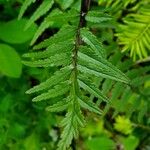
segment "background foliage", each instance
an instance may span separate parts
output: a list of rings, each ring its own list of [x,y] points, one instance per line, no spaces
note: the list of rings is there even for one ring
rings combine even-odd
[[[109,79],[98,78],[94,78],[93,81],[102,92],[109,97],[110,103],[106,105],[105,103],[99,104],[99,100],[92,95],[87,95],[92,101],[96,102],[97,106],[103,109],[104,113],[100,116],[93,113],[85,112],[88,122],[85,128],[81,129],[79,139],[71,145],[78,150],[97,150],[101,149],[106,150],[116,149],[133,150],[137,149],[142,150],[146,150],[150,149],[150,112],[149,99],[150,93],[150,75],[149,56],[150,32],[149,28],[150,20],[150,2],[147,0],[138,1],[134,0],[114,1],[98,0],[100,1],[93,1],[90,8],[104,11],[114,19],[93,23],[88,23],[88,25],[103,44],[106,50],[107,58],[116,66],[128,75],[132,82],[132,88],[121,83],[115,82]],[[0,96],[0,149],[5,150],[39,150],[44,149],[51,150],[55,149],[60,135],[59,122],[64,117],[62,113],[56,114],[45,111],[48,102],[31,103],[32,96],[25,95],[25,91],[31,87],[47,79],[56,69],[55,67],[50,69],[36,68],[32,68],[22,65],[21,60],[22,55],[30,50],[29,43],[33,44],[36,40],[41,41],[57,32],[66,20],[53,20],[51,15],[49,24],[45,26],[45,32],[41,31],[40,26],[42,19],[33,15],[34,10],[43,2],[40,1],[31,5],[27,10],[23,18],[19,20],[17,19],[21,6],[24,1],[20,0],[0,0],[0,6],[1,10],[0,17]],[[52,8],[52,1],[48,6],[49,1],[44,0],[45,4],[43,7],[47,6],[43,15],[47,13],[50,9],[54,16],[58,14],[62,11],[65,12],[71,8],[80,9],[80,1],[68,0],[69,2],[56,0]]]

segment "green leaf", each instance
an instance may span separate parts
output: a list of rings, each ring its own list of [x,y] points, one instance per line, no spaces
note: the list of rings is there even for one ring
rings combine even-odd
[[[59,84],[55,86],[53,86],[55,87],[49,90],[47,91],[49,92],[43,93],[40,95],[34,98],[33,99],[34,102],[41,101],[41,100],[45,100],[59,96],[60,96],[68,92],[70,87],[69,84],[69,82],[67,81],[64,82]]]
[[[78,102],[73,100],[70,104],[70,106],[65,118],[62,120],[61,125],[61,126],[65,128],[64,129],[61,135],[61,140],[59,142],[58,146],[58,150],[66,150],[70,145],[73,138],[77,138],[78,137],[79,127],[83,127],[84,123],[85,123],[84,120],[83,116],[81,112],[80,107],[78,103]]]
[[[73,26],[68,25],[64,25],[57,33],[47,39],[43,41],[37,45],[34,46],[33,49],[40,49],[45,48],[55,43],[63,42],[68,40],[69,39],[74,39],[75,35],[75,30],[77,29]],[[67,29],[67,33],[66,31]]]
[[[49,106],[45,109],[48,111],[53,112],[58,112],[63,111],[67,109],[69,105],[69,100],[67,99],[62,99],[62,100],[56,103],[51,106]]]
[[[100,91],[95,85],[90,83],[91,82],[84,81],[80,79],[77,81],[79,82],[79,86],[83,88],[85,90],[89,92],[91,93],[89,94],[92,94],[97,97],[101,100],[108,102],[108,98],[100,92]]]
[[[81,106],[82,107],[89,110],[90,111],[96,113],[100,115],[102,114],[101,110],[92,102],[86,100],[85,102],[85,100],[81,100],[79,97],[78,99]]]
[[[115,118],[114,129],[115,129],[120,132],[126,135],[131,134],[133,129],[132,127],[132,123],[129,119],[129,118],[124,117],[126,116],[118,116]]]
[[[51,20],[51,19],[61,15],[62,17],[62,12],[60,10],[56,9],[55,9],[45,18],[44,19],[44,20],[40,25],[35,34],[30,44],[31,45],[33,45],[39,37],[46,29],[54,24],[54,20]],[[50,20],[48,19],[51,18]]]
[[[23,61],[22,60],[23,64],[27,65],[31,67],[48,67],[61,66],[63,65],[64,66],[68,64],[70,64],[71,58],[69,60],[67,53],[59,53],[61,54],[57,54],[53,56],[52,56],[49,58],[43,59],[32,61]]]
[[[23,147],[24,145],[25,150],[30,150],[28,149],[33,150],[40,150],[39,140],[37,135],[34,133],[31,134],[31,135],[26,138],[23,142]]]
[[[75,119],[76,121],[76,118],[73,112],[74,111],[69,111],[66,115],[66,117],[62,120],[61,125],[62,126],[64,126],[64,130],[62,132],[61,136],[61,140],[59,142],[58,146],[58,150],[67,150],[65,149],[69,148],[70,145],[72,141],[72,139],[75,137],[73,136],[79,134],[76,132],[78,132],[77,128],[78,128]]]
[[[16,78],[20,77],[22,71],[22,67],[21,60],[18,54],[15,50],[15,49],[11,47],[8,45],[4,44],[0,44],[0,72],[4,74],[5,75]]]
[[[54,86],[63,81],[67,81],[65,80],[69,79],[69,76],[71,72],[71,68],[72,67],[69,66],[65,67],[61,69],[60,70],[55,72],[54,75],[53,75],[48,79],[44,82],[40,83],[40,84],[35,86],[27,91],[25,92],[28,94],[34,93],[45,89],[52,88],[50,87]]]
[[[37,28],[37,27],[34,23],[29,29],[25,31],[24,32],[24,27],[28,20],[24,19],[20,19],[22,20],[12,20],[7,22],[0,25],[0,39],[8,43],[17,44],[19,44],[27,42],[32,39],[33,36]]]
[[[93,11],[89,11],[85,18],[86,18],[87,21],[95,23],[99,23],[112,20],[112,17],[109,15],[103,12]]]
[[[55,43],[48,46],[46,50],[42,51],[28,53],[23,55],[23,57],[30,58],[39,59],[48,58],[56,54],[59,54],[63,52],[64,53],[71,52],[71,51],[73,48],[74,47],[73,40],[68,40],[64,42],[60,42],[56,44]]]
[[[0,105],[0,112],[1,114],[5,114],[8,113],[8,112],[12,105],[13,101],[12,95],[11,94],[7,94],[4,98],[1,98]]]
[[[137,147],[139,143],[139,139],[136,137],[132,135],[131,135],[126,138],[121,138],[121,141],[124,146],[124,149],[127,150],[136,150]]]
[[[98,40],[96,36],[91,33],[88,29],[84,28],[83,28],[80,30],[81,34],[82,40],[93,49],[96,54],[101,58],[101,57],[105,58],[105,51],[103,47],[101,42]]]
[[[148,57],[148,53],[150,42],[150,33],[149,35],[150,29],[150,17],[149,8],[144,6],[142,6],[137,13],[128,14],[123,20],[124,24],[120,24],[118,28],[118,33],[115,35],[117,35],[119,44],[123,46],[123,51],[129,51],[130,53],[130,55],[133,59],[135,62],[137,59],[141,59]]]
[[[21,19],[26,10],[32,3],[36,2],[36,0],[25,0],[22,6],[19,14],[18,19]]]
[[[39,27],[34,36],[31,42],[31,45],[33,45],[38,38],[47,28],[56,24],[60,24],[60,26],[58,27],[60,27],[65,24],[66,24],[71,20],[77,17],[78,15],[79,14],[75,11],[71,11],[71,10],[67,12],[64,13],[58,9],[54,9],[44,20]]]
[[[125,74],[124,74],[118,69],[106,60],[102,58],[98,60],[91,58],[91,57],[80,52],[78,52],[78,57],[80,66],[79,64],[78,66],[78,70],[80,70],[82,72],[86,73],[100,77],[108,78],[118,81],[126,83],[129,83],[130,81]]]
[[[100,136],[102,137],[97,137],[90,139],[86,141],[87,148],[90,150],[111,150],[115,149],[115,144],[112,140],[105,136]]]
[[[25,27],[25,29],[27,29],[38,19],[45,14],[46,14],[46,12],[50,10],[50,9],[54,3],[54,1],[52,0],[44,0],[43,2],[37,9],[31,17],[27,23]]]
[[[65,9],[69,8],[74,1],[75,0],[67,0],[67,3],[66,0],[63,0],[59,1],[61,0],[56,0],[59,5],[60,3],[61,8],[65,10]]]

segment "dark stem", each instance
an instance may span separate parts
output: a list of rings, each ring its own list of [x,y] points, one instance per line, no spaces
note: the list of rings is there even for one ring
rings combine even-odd
[[[77,95],[75,94],[79,92],[76,92],[80,89],[79,88],[77,81],[77,58],[79,46],[83,43],[82,42],[80,35],[80,30],[81,28],[86,26],[86,22],[85,17],[89,9],[91,0],[82,0],[81,3],[80,18],[77,30],[76,38],[75,42],[75,46],[73,52],[72,63],[73,67],[72,78],[72,87],[73,91],[72,91],[74,96]],[[71,146],[73,150],[77,149],[76,148],[75,143],[75,139],[73,139],[72,142]],[[74,106],[75,104],[76,98],[74,98]]]
[[[81,5],[80,18],[80,23],[79,24],[80,28],[86,26],[86,22],[85,17],[90,7],[91,0],[82,0]]]
[[[81,3],[80,18],[78,27],[76,37],[76,41],[74,50],[73,55],[73,64],[74,68],[76,68],[77,58],[77,54],[79,45],[81,45],[82,44],[80,34],[80,28],[85,27],[86,26],[86,22],[85,17],[90,7],[91,0],[82,0]]]
[[[71,144],[72,150],[76,150],[76,144],[75,139],[73,139]]]

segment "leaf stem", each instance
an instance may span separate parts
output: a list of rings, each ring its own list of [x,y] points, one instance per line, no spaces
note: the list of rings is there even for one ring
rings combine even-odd
[[[82,0],[81,3],[80,17],[79,22],[77,29],[76,37],[75,42],[75,46],[73,50],[72,61],[73,69],[72,76],[71,81],[72,79],[72,90],[71,90],[73,97],[72,103],[74,111],[76,111],[76,106],[75,106],[77,102],[76,99],[77,101],[77,96],[79,89],[78,83],[77,80],[77,73],[78,75],[77,67],[77,63],[78,51],[79,47],[82,43],[82,40],[80,36],[80,28],[84,27],[86,26],[86,22],[85,17],[89,9],[91,0]],[[74,138],[71,145],[74,150],[76,149],[74,144],[75,144]]]
[[[76,90],[77,82],[77,58],[79,46],[83,43],[82,42],[80,35],[80,28],[84,27],[85,25],[86,27],[86,22],[85,17],[90,7],[90,4],[91,0],[82,0],[81,3],[80,18],[77,30],[75,44],[75,48],[73,50],[73,54],[72,59],[74,71],[73,69],[74,74],[73,77],[74,82],[74,86],[73,86]]]

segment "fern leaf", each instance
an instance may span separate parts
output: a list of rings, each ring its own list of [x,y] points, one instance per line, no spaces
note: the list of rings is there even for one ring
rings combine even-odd
[[[71,73],[72,68],[70,66],[66,66],[68,67],[65,67],[61,69],[60,70],[55,72],[53,76],[52,76],[47,80],[46,81],[39,84],[40,85],[35,86],[27,91],[25,92],[28,94],[34,93],[45,89],[51,88],[53,86],[57,85],[57,84],[66,80],[69,79],[69,76]]]
[[[45,48],[54,43],[54,42],[57,43],[67,41],[69,39],[74,39],[75,35],[76,27],[75,27],[68,25],[64,25],[58,32],[49,38],[34,46],[33,49],[40,49]]]
[[[26,23],[25,30],[29,28],[33,23],[43,15],[47,13],[46,12],[50,10],[50,9],[54,3],[54,1],[52,0],[44,0],[43,2],[37,9],[31,17],[27,24]]]
[[[108,98],[102,94],[98,88],[94,85],[91,84],[91,83],[84,81],[80,79],[77,81],[79,82],[79,86],[85,90],[89,92],[100,99],[101,100],[108,102]]]
[[[34,98],[33,99],[34,102],[45,100],[52,98],[54,98],[62,95],[68,92],[70,87],[69,84],[69,82],[67,81],[62,83],[61,83],[57,85],[52,89],[51,89],[47,92],[46,93],[42,93],[42,94]]]
[[[93,11],[89,11],[88,14],[87,14],[85,19],[90,22],[97,23],[99,23],[112,20],[112,17],[109,15],[103,12]]]
[[[76,11],[72,12],[72,11],[65,13],[61,12],[60,10],[56,9],[57,10],[52,10],[54,11],[50,13],[45,19],[39,27],[34,36],[32,40],[30,45],[33,45],[38,38],[46,29],[54,24],[54,23],[59,22],[63,22],[63,24],[66,24],[71,20],[69,19],[76,18],[78,15]]]
[[[116,83],[114,86],[114,88],[112,90],[111,102],[112,102],[116,100],[117,100],[124,90],[125,86],[123,89],[122,87],[124,86],[120,83]]]
[[[68,11],[63,12],[58,9],[53,9],[44,20],[39,27],[32,40],[30,45],[33,45],[39,37],[47,28],[52,27],[62,27],[55,35],[47,39],[34,47],[34,49],[37,49],[41,51],[25,54],[24,56],[27,60],[23,63],[32,67],[54,67],[61,70],[55,72],[49,79],[42,83],[32,88],[25,93],[29,94],[41,91],[41,93],[36,97],[32,100],[36,102],[51,99],[55,99],[62,98],[62,101],[57,101],[51,106],[46,109],[52,112],[67,111],[67,113],[61,124],[64,129],[61,135],[61,139],[58,145],[58,149],[62,150],[66,150],[70,146],[72,139],[78,137],[79,128],[85,126],[84,115],[82,114],[81,107],[97,114],[102,114],[102,112],[96,104],[91,101],[91,97],[94,96],[98,97],[101,100],[108,101],[106,96],[103,95],[99,90],[98,86],[93,77],[96,77],[97,81],[101,81],[102,77],[108,78],[127,83],[129,83],[129,81],[125,74],[124,74],[118,69],[110,63],[105,59],[105,51],[101,43],[87,28],[83,28],[82,23],[82,18],[85,22],[85,17],[75,10],[71,9]],[[42,4],[37,10],[31,18],[27,26],[29,26],[41,16],[46,14],[50,7],[50,3],[45,10],[41,10],[48,1],[44,0]],[[97,23],[104,21],[109,20],[105,15],[103,16],[93,11],[90,11],[86,17],[87,20]],[[92,95],[88,99],[84,94],[83,90],[88,92]],[[96,19],[95,17],[91,15],[95,15]],[[26,61],[29,59],[31,61]],[[66,99],[63,97],[67,97]]]
[[[95,36],[89,31],[85,28],[81,29],[81,36],[83,41],[90,46],[91,46],[91,47],[94,51],[99,57],[103,57],[104,59],[105,55],[105,51],[104,48],[103,48],[101,43],[100,43],[96,37],[97,36]]]
[[[80,106],[79,105],[77,101],[74,101],[70,106],[70,107],[67,114],[66,113],[66,117],[62,120],[61,125],[61,126],[65,128],[64,129],[61,135],[61,140],[59,142],[58,146],[58,150],[66,150],[70,145],[73,138],[77,138],[78,137],[79,127],[81,127],[81,124],[84,124],[84,120],[83,116],[81,114]],[[81,117],[79,116],[82,116],[82,117]]]
[[[19,14],[18,19],[21,19],[26,10],[32,3],[36,2],[36,0],[25,0],[25,1],[22,6]]]
[[[82,101],[79,97],[78,100],[82,108],[83,107],[85,109],[87,109],[92,112],[96,113],[100,115],[102,114],[102,110],[101,112],[100,109],[92,102],[83,100]]]
[[[53,112],[58,112],[63,111],[67,109],[69,105],[70,99],[63,99],[63,100],[56,103],[51,106],[49,106],[45,109],[48,111]]]
[[[111,90],[113,84],[113,80],[107,79],[102,86],[102,91],[105,95],[106,94]]]
[[[150,43],[150,18],[150,13],[144,13],[148,11],[147,9],[142,9],[141,8],[140,13],[136,14],[130,14],[126,17],[124,19],[125,25],[120,25],[118,31],[118,33],[116,34],[118,38],[119,44],[124,46],[123,49],[123,51],[130,51],[130,56],[133,58],[134,62],[137,58],[137,55],[139,59],[142,59],[148,56],[148,52]]]
[[[67,0],[67,3],[66,0],[63,0],[59,1],[61,0],[56,0],[56,1],[61,7],[61,8],[65,10],[65,9],[69,8],[74,1],[75,0]]]
[[[50,58],[33,61],[22,61],[23,63],[24,64],[31,67],[50,67],[59,66],[63,66],[61,65],[66,66],[67,64],[69,65],[71,61],[71,57],[69,60],[68,58],[68,54],[64,53],[59,53],[61,54],[57,54],[55,55],[50,57]]]
[[[110,63],[104,59],[99,60],[99,61],[92,58],[80,52],[78,52],[78,56],[79,62],[78,69],[82,72],[86,73],[100,77],[101,76],[105,78],[109,78],[114,80],[126,83],[129,83],[130,82],[128,78],[127,78],[125,74],[124,74],[118,69]]]
[[[30,58],[39,59],[48,58],[56,54],[59,54],[63,52],[64,53],[71,52],[72,48],[73,50],[74,44],[72,40],[68,40],[64,42],[60,42],[56,44],[51,44],[53,45],[48,46],[46,50],[37,52],[33,52],[24,54],[23,57]]]
[[[98,60],[102,58],[94,52],[91,48],[92,47],[86,46],[80,46],[79,48],[79,52],[83,53],[89,56],[94,59]]]
[[[57,10],[53,10],[44,20],[39,27],[34,36],[30,44],[31,45],[33,45],[41,34],[51,25],[53,25],[54,21],[48,21],[48,19],[56,16],[62,15],[62,12],[60,10],[56,9]]]
[[[65,149],[69,148],[69,147],[71,143],[73,138],[75,137],[73,136],[79,133],[76,133],[77,127],[75,123],[73,126],[73,122],[75,122],[75,115],[74,117],[72,112],[68,112],[65,119],[62,121],[67,123],[62,123],[64,124],[64,128],[61,135],[61,140],[59,142],[58,146],[58,150],[67,150]]]

